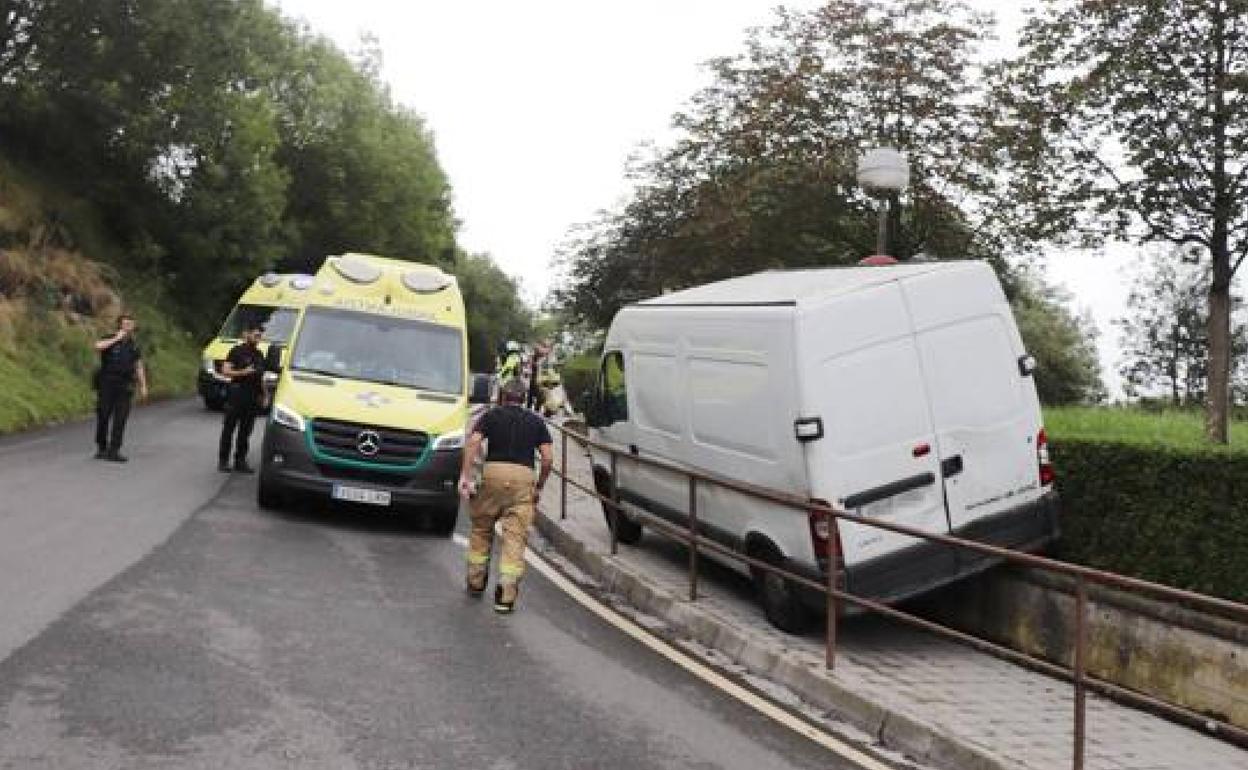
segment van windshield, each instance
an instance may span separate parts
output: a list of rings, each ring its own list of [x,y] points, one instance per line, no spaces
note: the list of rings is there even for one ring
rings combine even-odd
[[[294,308],[249,304],[238,304],[232,311],[223,325],[218,337],[227,340],[238,340],[249,324],[259,323],[264,329],[264,341],[283,343],[289,340],[298,317],[298,310]]]
[[[445,393],[460,394],[463,389],[463,340],[460,329],[417,320],[322,308],[308,308],[295,345],[291,366],[295,370]]]

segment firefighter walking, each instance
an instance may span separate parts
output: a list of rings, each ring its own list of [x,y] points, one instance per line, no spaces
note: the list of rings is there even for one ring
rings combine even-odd
[[[501,540],[494,610],[500,613],[510,613],[514,608],[525,567],[524,555],[530,527],[533,522],[540,493],[550,474],[553,462],[552,441],[548,428],[541,418],[523,408],[527,388],[521,379],[512,379],[504,384],[501,394],[502,405],[492,408],[479,419],[464,450],[459,485],[460,496],[471,498],[470,513],[471,530],[467,558],[467,591],[478,598],[486,590],[496,522],[501,526]],[[473,469],[483,441],[488,444],[480,490],[475,489]],[[534,482],[533,465],[535,453],[540,456],[540,470]]]

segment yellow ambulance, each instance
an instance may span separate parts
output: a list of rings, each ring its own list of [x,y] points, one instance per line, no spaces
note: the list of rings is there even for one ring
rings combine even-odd
[[[475,380],[469,376],[464,302],[455,278],[433,266],[360,254],[330,256],[315,277],[281,369],[262,446],[258,498],[261,507],[276,507],[295,494],[392,510],[416,509],[429,515],[433,529],[447,535],[455,526],[458,508],[457,480],[470,404],[488,401],[488,386],[470,394]],[[270,350],[270,363],[282,352]]]
[[[299,313],[313,284],[313,277],[305,274],[279,274],[270,272],[259,277],[242,294],[217,334],[202,351],[198,382],[198,391],[206,407],[213,410],[221,409],[227,397],[228,380],[221,376],[222,365],[231,348],[241,342],[241,335],[248,325],[258,322],[264,327],[264,339],[260,348],[266,352],[269,343],[286,344],[293,332]]]

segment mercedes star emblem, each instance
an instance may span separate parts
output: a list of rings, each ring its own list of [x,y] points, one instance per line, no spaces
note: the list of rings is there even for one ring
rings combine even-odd
[[[381,448],[382,440],[380,435],[376,431],[370,430],[365,430],[358,434],[356,442],[356,447],[359,453],[367,457],[373,457],[377,455]]]

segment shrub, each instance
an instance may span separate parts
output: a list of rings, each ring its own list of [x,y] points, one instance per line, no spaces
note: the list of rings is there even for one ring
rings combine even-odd
[[[1222,449],[1138,443],[1067,437],[1054,439],[1052,450],[1059,475],[1058,485],[1063,505],[1063,534],[1056,555],[1065,560],[1238,601],[1248,601],[1248,454]]]
[[[564,364],[562,370],[562,378],[565,391],[572,407],[579,411],[580,406],[579,401],[582,395],[592,389],[599,364],[599,356],[590,354],[584,354],[569,358]]]

